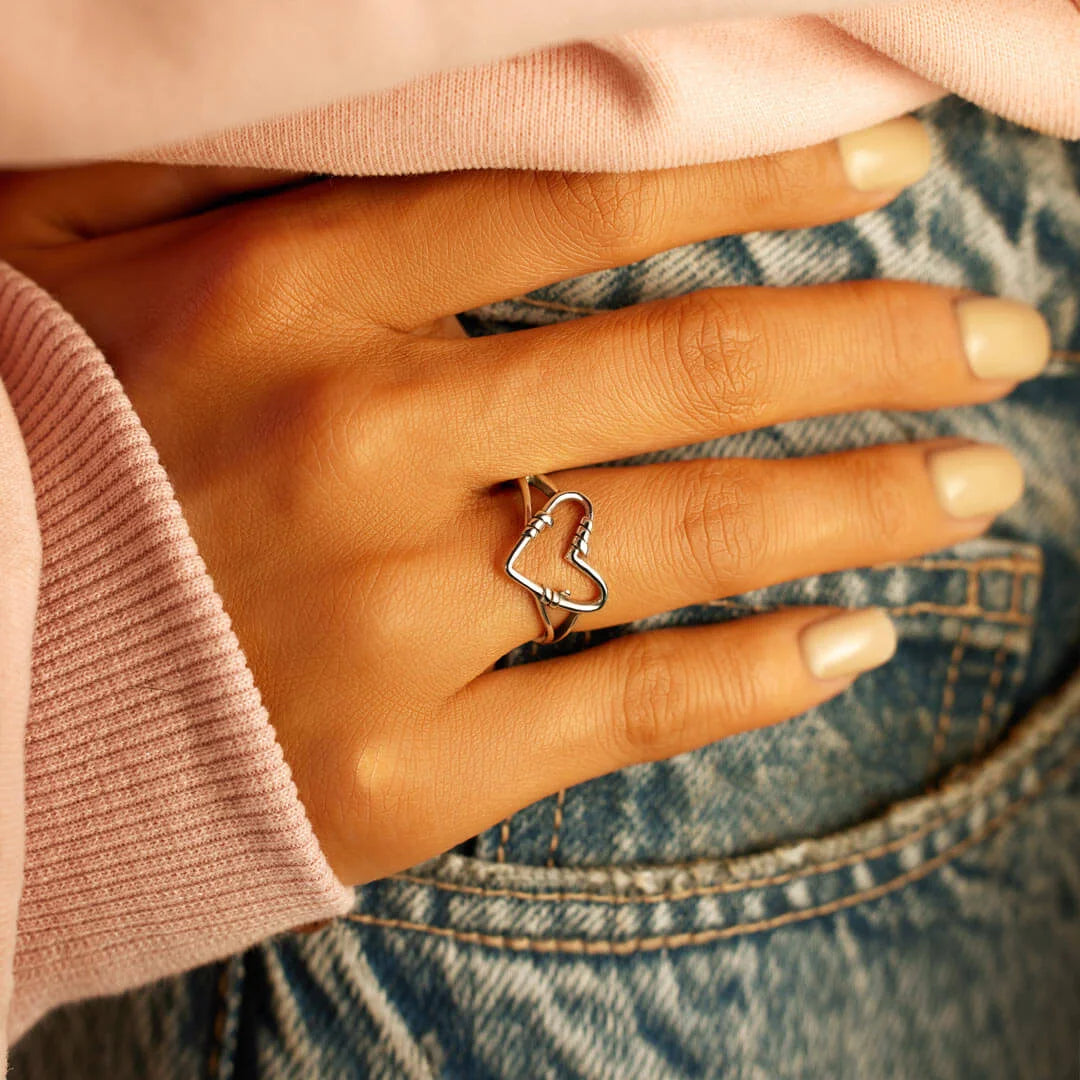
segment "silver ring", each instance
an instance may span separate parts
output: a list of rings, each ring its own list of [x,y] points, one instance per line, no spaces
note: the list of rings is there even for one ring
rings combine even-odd
[[[608,588],[602,576],[586,561],[593,524],[593,505],[585,495],[576,491],[558,492],[546,476],[538,474],[518,478],[526,526],[506,561],[505,570],[509,577],[527,590],[533,598],[543,624],[543,630],[535,640],[544,644],[560,641],[569,634],[580,615],[600,610],[608,599]],[[569,589],[557,591],[531,580],[515,568],[515,564],[529,543],[553,523],[552,513],[558,506],[571,502],[578,502],[584,508],[574,538],[564,555],[565,560],[582,572],[597,586],[598,593],[590,602],[573,601]],[[542,509],[534,513],[532,507],[532,488],[548,497]],[[549,612],[553,607],[566,611],[567,617],[555,628]]]

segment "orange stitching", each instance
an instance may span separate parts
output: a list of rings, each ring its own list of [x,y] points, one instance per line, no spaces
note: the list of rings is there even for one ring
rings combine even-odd
[[[508,817],[502,821],[501,826],[499,844],[496,853],[496,863],[505,863],[506,859],[506,847],[509,841],[510,829],[510,818]]]
[[[952,559],[937,559],[927,558],[906,560],[902,562],[881,564],[871,569],[909,568],[933,570],[977,570],[981,572],[985,570],[1001,570],[1015,573],[1042,574],[1044,565],[1037,559],[1018,556],[1013,558],[995,557],[986,557],[974,560]]]
[[[553,824],[553,829],[549,847],[549,853],[546,865],[550,867],[555,867],[555,858],[560,838],[560,834],[564,818],[565,787],[557,792]]]
[[[955,559],[949,560],[915,559],[893,564],[884,564],[874,569],[905,568],[944,570],[963,570],[968,572],[967,599],[964,605],[947,605],[926,601],[885,609],[897,616],[910,616],[922,614],[938,614],[943,616],[976,617],[987,621],[1013,624],[1028,627],[1034,624],[1033,616],[1025,613],[1019,607],[1020,590],[1019,585],[1020,575],[1042,575],[1044,567],[1041,561],[987,557],[979,560],[968,561]],[[978,604],[978,591],[982,572],[994,569],[1004,570],[1015,575],[1010,610],[1005,612],[991,611]],[[751,605],[725,598],[710,601],[709,606],[760,614],[773,610],[759,605]]]
[[[979,606],[979,596],[981,581],[981,571],[975,572],[969,568],[967,575],[967,593],[965,606],[969,608],[974,608]],[[1018,576],[1014,572],[1013,581],[1017,580]]]
[[[932,775],[937,771],[938,763],[944,751],[951,723],[951,713],[956,701],[956,686],[959,676],[960,665],[970,636],[970,626],[966,623],[962,628],[951,655],[940,711],[931,750],[928,772]]]
[[[904,606],[883,609],[896,616],[906,616],[922,614],[935,614],[965,618],[978,618],[986,621],[1003,623],[1026,627],[1033,625],[1033,616],[1011,612],[990,611],[980,606],[970,607],[963,605],[948,606],[926,601]],[[748,604],[728,599],[709,600],[708,606],[723,608],[755,614],[771,613],[775,608]]]
[[[1075,363],[1080,363],[1080,352],[1065,350],[1054,350],[1050,353],[1052,359]],[[1080,7],[1080,0],[1074,0],[1075,1]]]
[[[593,902],[615,905],[677,901],[715,895],[729,895],[821,875],[890,854],[916,842],[970,812],[972,805],[962,804],[942,813],[910,832],[877,845],[798,869],[736,882],[727,882],[635,896],[563,891],[539,892],[467,885],[403,873],[392,876],[392,880],[433,887],[437,890],[493,898],[521,899],[526,901]],[[1019,766],[1001,779],[1000,784],[986,793],[982,801],[990,797],[1015,778],[1021,770]],[[1080,757],[1079,747],[1066,760]],[[941,790],[948,791],[948,784]]]
[[[1003,645],[996,653],[994,659],[994,665],[981,704],[981,710],[977,725],[974,751],[977,755],[982,752],[989,739],[990,725],[993,713],[996,709],[998,695],[1004,673],[1003,666],[1008,651]]]
[[[1022,587],[1023,577],[1018,574],[1013,576],[1012,587],[1010,597],[1010,613],[1021,614],[1023,610],[1022,607]]]
[[[1080,751],[1074,751],[1066,760],[1046,775],[1038,786],[987,821],[984,826],[927,861],[889,881],[829,902],[765,919],[720,928],[618,940],[600,940],[516,937],[491,935],[360,913],[352,913],[344,917],[350,921],[384,928],[420,932],[457,941],[463,944],[476,944],[519,952],[564,953],[583,955],[622,955],[702,944],[773,930],[784,926],[835,913],[863,902],[878,899],[928,875],[981,842],[1015,816],[1080,759]]]
[[[888,609],[893,615],[913,615],[927,613],[963,617],[976,617],[986,621],[1016,624],[1020,626],[1033,626],[1033,616],[1015,614],[1011,612],[1002,612],[990,611],[978,606],[971,608],[964,606],[951,607],[930,602],[918,602],[907,606]]]
[[[216,987],[216,994],[218,1003],[212,1028],[212,1036],[213,1040],[207,1063],[207,1075],[210,1080],[217,1080],[220,1074],[220,1066],[224,1040],[227,1006],[227,994],[229,970],[229,961],[224,961]]]

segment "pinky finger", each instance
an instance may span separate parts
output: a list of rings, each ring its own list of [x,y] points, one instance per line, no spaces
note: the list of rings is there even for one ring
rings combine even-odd
[[[478,774],[462,779],[467,790],[484,793],[483,816],[491,822],[557,790],[630,765],[674,756],[748,729],[769,725],[799,714],[843,691],[859,674],[887,662],[896,650],[896,633],[887,615],[878,609],[850,611],[819,607],[791,609],[719,625],[659,630],[625,637],[578,655],[487,673],[462,692],[468,706],[457,715],[469,724],[470,762]]]

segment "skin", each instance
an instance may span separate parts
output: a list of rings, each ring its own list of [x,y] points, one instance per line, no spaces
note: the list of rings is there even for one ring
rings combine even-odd
[[[709,236],[819,224],[879,207],[896,193],[858,193],[849,186],[833,144],[770,158],[620,177],[488,172],[401,179],[315,181],[247,170],[112,166],[9,175],[0,184],[0,253],[55,294],[102,347],[150,434],[248,657],[318,838],[340,879],[354,884],[395,872],[460,842],[538,798],[619,767],[674,755],[739,731],[788,718],[842,691],[852,679],[818,680],[804,666],[798,635],[830,610],[806,607],[723,624],[634,634],[575,656],[494,672],[494,661],[540,629],[533,603],[500,569],[523,524],[514,477],[537,470],[591,497],[598,511],[590,558],[610,583],[610,604],[578,625],[595,628],[813,573],[909,557],[980,534],[988,520],[953,520],[937,505],[926,466],[927,444],[888,446],[797,461],[706,460],[598,470],[589,464],[811,415],[861,409],[926,409],[992,400],[1013,384],[974,378],[964,358],[951,289],[882,281],[793,289],[732,288],[708,291],[512,335],[464,340],[449,317],[456,311]],[[580,589],[559,557],[576,522],[568,519],[533,571]]]

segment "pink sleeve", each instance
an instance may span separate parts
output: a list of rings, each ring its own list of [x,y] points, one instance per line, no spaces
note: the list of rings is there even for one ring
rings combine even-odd
[[[954,91],[1014,121],[1067,138],[1080,138],[1080,11],[1075,0],[861,0],[856,11],[828,17],[830,0],[318,0],[186,0],[149,4],[125,0],[10,0],[0,43],[0,160],[19,162],[123,155],[175,161],[257,165],[345,173],[400,173],[470,167],[641,169],[726,159],[802,146],[881,121]]]
[[[276,932],[344,912],[352,901],[322,856],[242,654],[147,436],[101,354],[76,324],[37,286],[0,264],[0,437],[0,781],[3,849],[0,870],[0,970],[11,1041],[46,1010],[63,1001],[114,992],[224,956]],[[29,643],[35,602],[37,528],[42,539],[32,670]]]
[[[24,769],[24,738],[31,679],[31,649],[41,552],[29,463],[15,416],[2,383],[0,383],[0,1016],[7,1017],[11,1010],[17,914],[23,882],[24,829],[23,773]],[[0,1076],[6,1072],[5,1038],[0,1028]]]
[[[4,9],[4,32],[0,40],[0,160],[27,162],[92,155],[113,156],[160,142],[197,135],[390,86],[419,75],[488,62],[555,43],[603,37],[644,28],[685,24],[710,18],[799,12],[829,7],[820,0],[378,0],[177,0],[167,3],[138,3],[133,0],[9,0]]]

